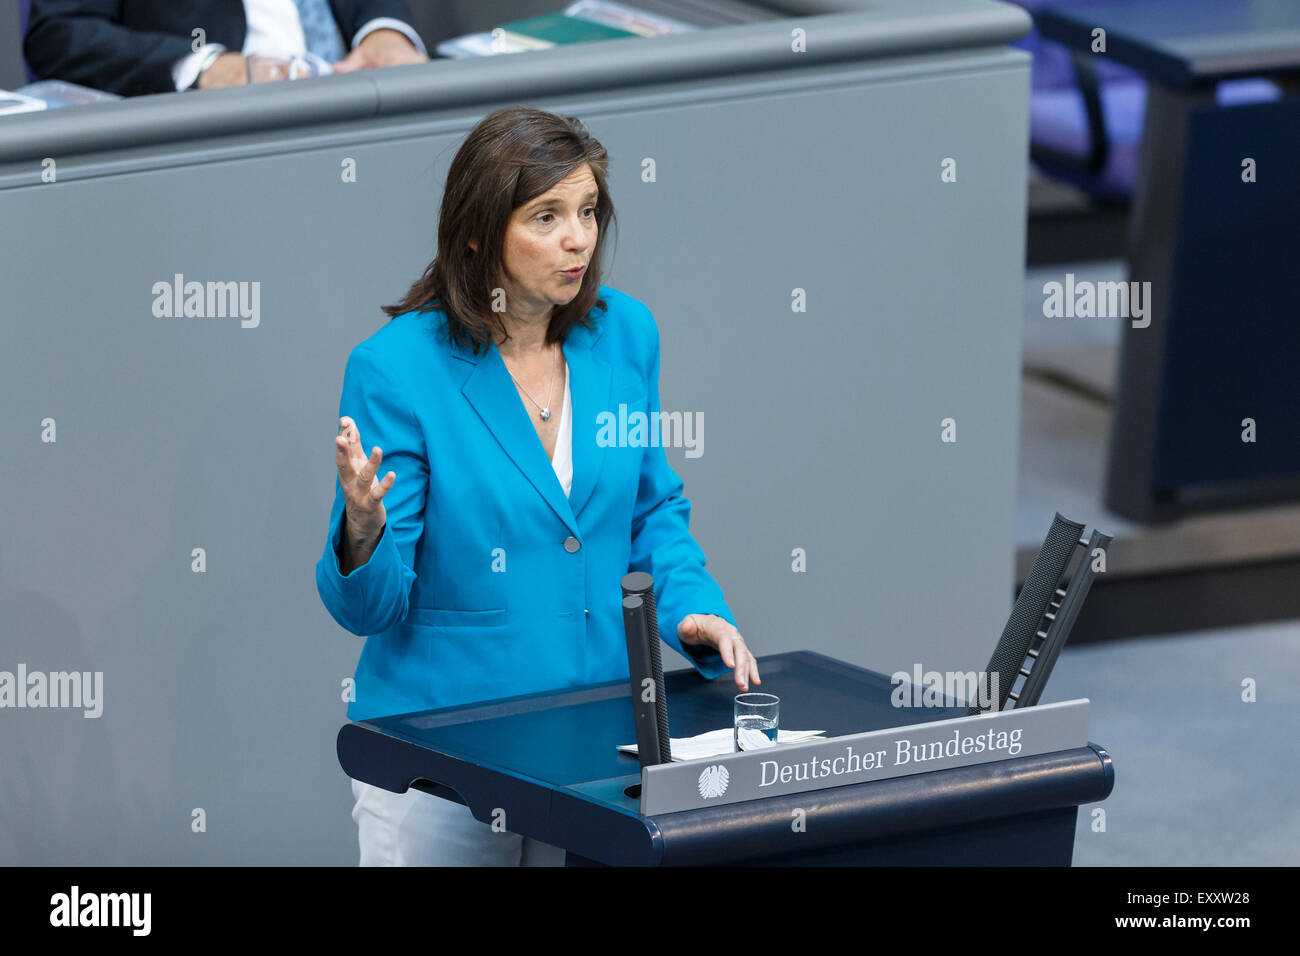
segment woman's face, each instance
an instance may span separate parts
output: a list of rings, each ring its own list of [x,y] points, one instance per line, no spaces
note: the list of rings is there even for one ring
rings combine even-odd
[[[580,290],[597,238],[596,202],[599,190],[589,166],[585,163],[545,193],[512,212],[505,236],[503,252],[508,313],[518,316],[549,315],[552,307],[569,303]],[[566,275],[565,271],[581,266],[582,272]]]

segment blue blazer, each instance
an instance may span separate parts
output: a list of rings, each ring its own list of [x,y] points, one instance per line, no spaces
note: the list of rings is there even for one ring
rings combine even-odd
[[[479,356],[449,341],[442,311],[400,314],[352,350],[345,369],[339,413],[355,419],[364,449],[382,447],[380,476],[394,470],[396,481],[384,498],[388,523],[367,563],[343,576],[337,558],[345,501],[337,477],[326,545],[316,569],[318,593],[332,617],[346,630],[366,638],[347,715],[353,721],[629,677],[619,581],[630,570],[648,571],[654,578],[661,639],[687,657],[704,677],[715,678],[728,670],[714,649],[679,644],[677,625],[689,613],[711,613],[736,623],[688,528],[690,505],[662,447],[617,446],[597,439],[600,412],[657,412],[660,353],[657,325],[645,304],[602,285],[603,308],[591,312],[597,331],[574,326],[562,348],[570,373],[573,479],[568,499],[495,345]]]

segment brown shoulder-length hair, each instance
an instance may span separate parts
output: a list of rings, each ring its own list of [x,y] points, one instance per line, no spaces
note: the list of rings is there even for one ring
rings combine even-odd
[[[570,303],[555,307],[546,335],[546,343],[562,342],[576,323],[592,328],[589,312],[606,304],[598,298],[603,248],[609,225],[615,216],[606,181],[608,159],[604,148],[577,119],[531,108],[511,107],[489,114],[472,130],[451,163],[441,203],[435,257],[400,302],[382,308],[391,318],[408,312],[441,309],[447,315],[447,329],[452,339],[477,353],[488,348],[494,332],[509,339],[501,314],[493,310],[494,291],[502,286],[504,238],[511,213],[559,183],[584,162],[590,167],[599,191],[596,204],[597,240],[578,294]],[[479,245],[477,253],[468,246],[471,239]]]

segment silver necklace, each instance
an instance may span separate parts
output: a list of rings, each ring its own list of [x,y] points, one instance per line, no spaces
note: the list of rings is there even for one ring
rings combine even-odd
[[[507,364],[507,372],[515,383],[525,394],[539,409],[539,415],[542,421],[548,421],[551,416],[551,412],[549,406],[553,390],[557,354],[553,350],[553,363],[550,387],[548,389],[548,398],[546,406],[544,407],[534,399],[531,395],[518,381],[510,371]]]

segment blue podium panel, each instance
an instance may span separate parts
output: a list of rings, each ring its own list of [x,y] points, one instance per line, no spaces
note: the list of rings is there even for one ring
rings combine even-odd
[[[649,865],[786,864],[994,864],[1069,865],[1078,804],[1103,800],[1114,786],[1110,757],[1096,746],[682,812],[645,816],[627,789],[641,782],[638,761],[615,748],[635,740],[628,683],[618,681],[568,690],[345,724],[338,736],[338,758],[348,776],[399,793],[411,786],[467,805],[476,818],[488,823],[503,812],[506,829],[567,849],[570,864]],[[895,709],[888,677],[803,650],[762,658],[763,688],[782,697],[782,725],[792,729],[819,729],[836,736],[964,716],[965,707]],[[731,725],[735,683],[728,677],[706,682],[690,669],[666,674],[672,734],[680,738]],[[791,824],[795,810],[803,810],[807,825],[798,832]]]

